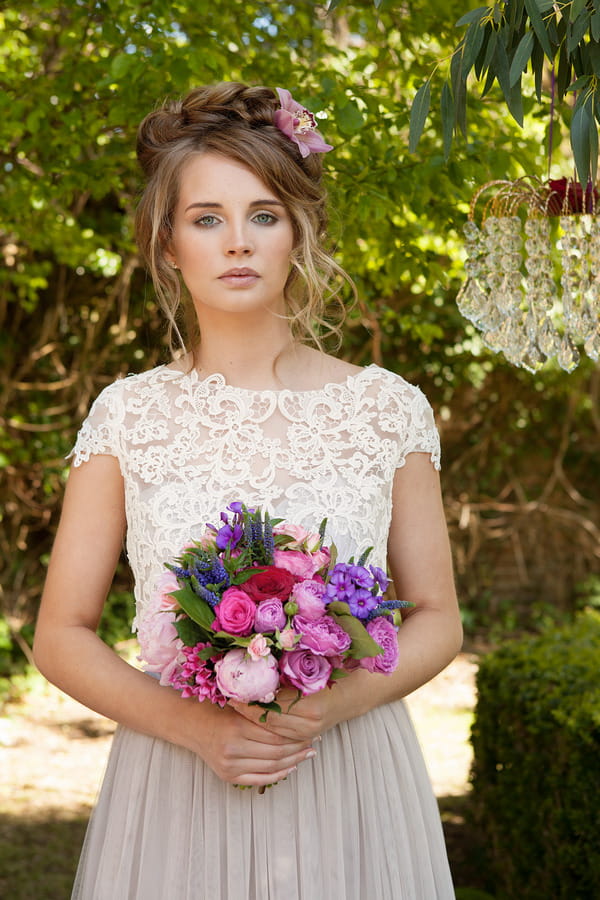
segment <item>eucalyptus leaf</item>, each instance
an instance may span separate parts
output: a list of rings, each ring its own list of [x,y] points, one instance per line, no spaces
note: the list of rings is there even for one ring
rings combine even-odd
[[[591,102],[582,102],[575,110],[572,120],[570,132],[571,142],[578,178],[583,186],[587,183],[590,173],[590,146],[593,140],[591,135],[593,119]]]
[[[567,27],[567,34],[566,43],[567,53],[571,54],[579,44],[588,28],[590,20],[590,12],[586,10],[575,20],[571,20]]]
[[[467,76],[477,58],[483,42],[484,34],[484,30],[479,21],[474,21],[470,26],[466,34],[463,49],[463,56],[462,67],[466,77]]]
[[[571,4],[565,4],[566,6],[570,6],[569,16],[571,21],[572,22],[577,19],[586,7],[586,0],[572,0]]]
[[[600,42],[600,7],[597,7],[593,13],[590,20],[590,24],[591,34],[594,41]]]
[[[509,76],[509,82],[511,87],[518,81],[530,60],[534,44],[534,33],[532,30],[525,32],[518,45],[511,62]]]
[[[529,16],[532,27],[548,59],[553,61],[554,55],[542,16],[536,0],[524,0],[526,10]]]
[[[445,160],[448,160],[452,145],[454,126],[455,122],[454,117],[454,105],[451,90],[447,80],[442,87],[441,100],[441,113],[444,155]]]
[[[468,12],[461,17],[456,23],[456,27],[461,27],[466,24],[470,24],[474,22],[479,21],[487,14],[489,13],[489,6],[482,6]]]
[[[409,152],[414,153],[417,147],[422,134],[427,116],[429,112],[431,97],[431,92],[430,83],[428,79],[419,89],[416,94],[411,108],[409,132]]]

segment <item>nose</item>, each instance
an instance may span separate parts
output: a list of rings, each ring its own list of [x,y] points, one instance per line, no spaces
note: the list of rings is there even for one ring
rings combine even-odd
[[[254,248],[247,232],[247,224],[233,224],[228,232],[226,242],[226,255],[231,257],[236,256],[247,256],[252,254]]]

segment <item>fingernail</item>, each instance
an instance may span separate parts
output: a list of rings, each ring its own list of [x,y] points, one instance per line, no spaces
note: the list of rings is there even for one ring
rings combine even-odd
[[[321,735],[317,735],[313,740],[312,743],[320,742],[322,739]]]
[[[313,758],[317,756],[317,755],[316,751],[312,750],[311,750],[309,751],[308,751],[305,757],[305,759]]]
[[[288,769],[287,774],[288,775],[297,770],[297,766],[291,767],[293,768]]]

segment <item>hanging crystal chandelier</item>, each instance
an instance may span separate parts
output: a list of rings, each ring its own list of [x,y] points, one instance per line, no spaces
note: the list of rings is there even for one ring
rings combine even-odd
[[[494,352],[503,352],[509,362],[535,373],[548,360],[555,359],[565,371],[572,372],[579,364],[581,348],[595,362],[600,358],[600,211],[596,207],[599,192],[590,185],[584,190],[579,183],[563,179],[545,183],[538,179],[526,177],[513,182],[493,181],[481,187],[473,197],[468,221],[464,227],[467,258],[465,269],[468,276],[457,297],[458,309],[481,331],[483,343]],[[482,197],[492,189],[495,193],[484,202]]]

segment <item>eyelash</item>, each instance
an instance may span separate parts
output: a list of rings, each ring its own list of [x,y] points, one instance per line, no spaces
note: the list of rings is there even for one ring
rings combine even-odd
[[[256,221],[258,225],[270,226],[275,224],[279,221],[276,216],[269,212],[258,212],[253,217],[253,221]],[[213,214],[205,214],[194,220],[194,224],[207,228],[212,228],[221,221]],[[265,217],[269,221],[257,221],[261,217]],[[209,222],[205,220],[213,220]]]

